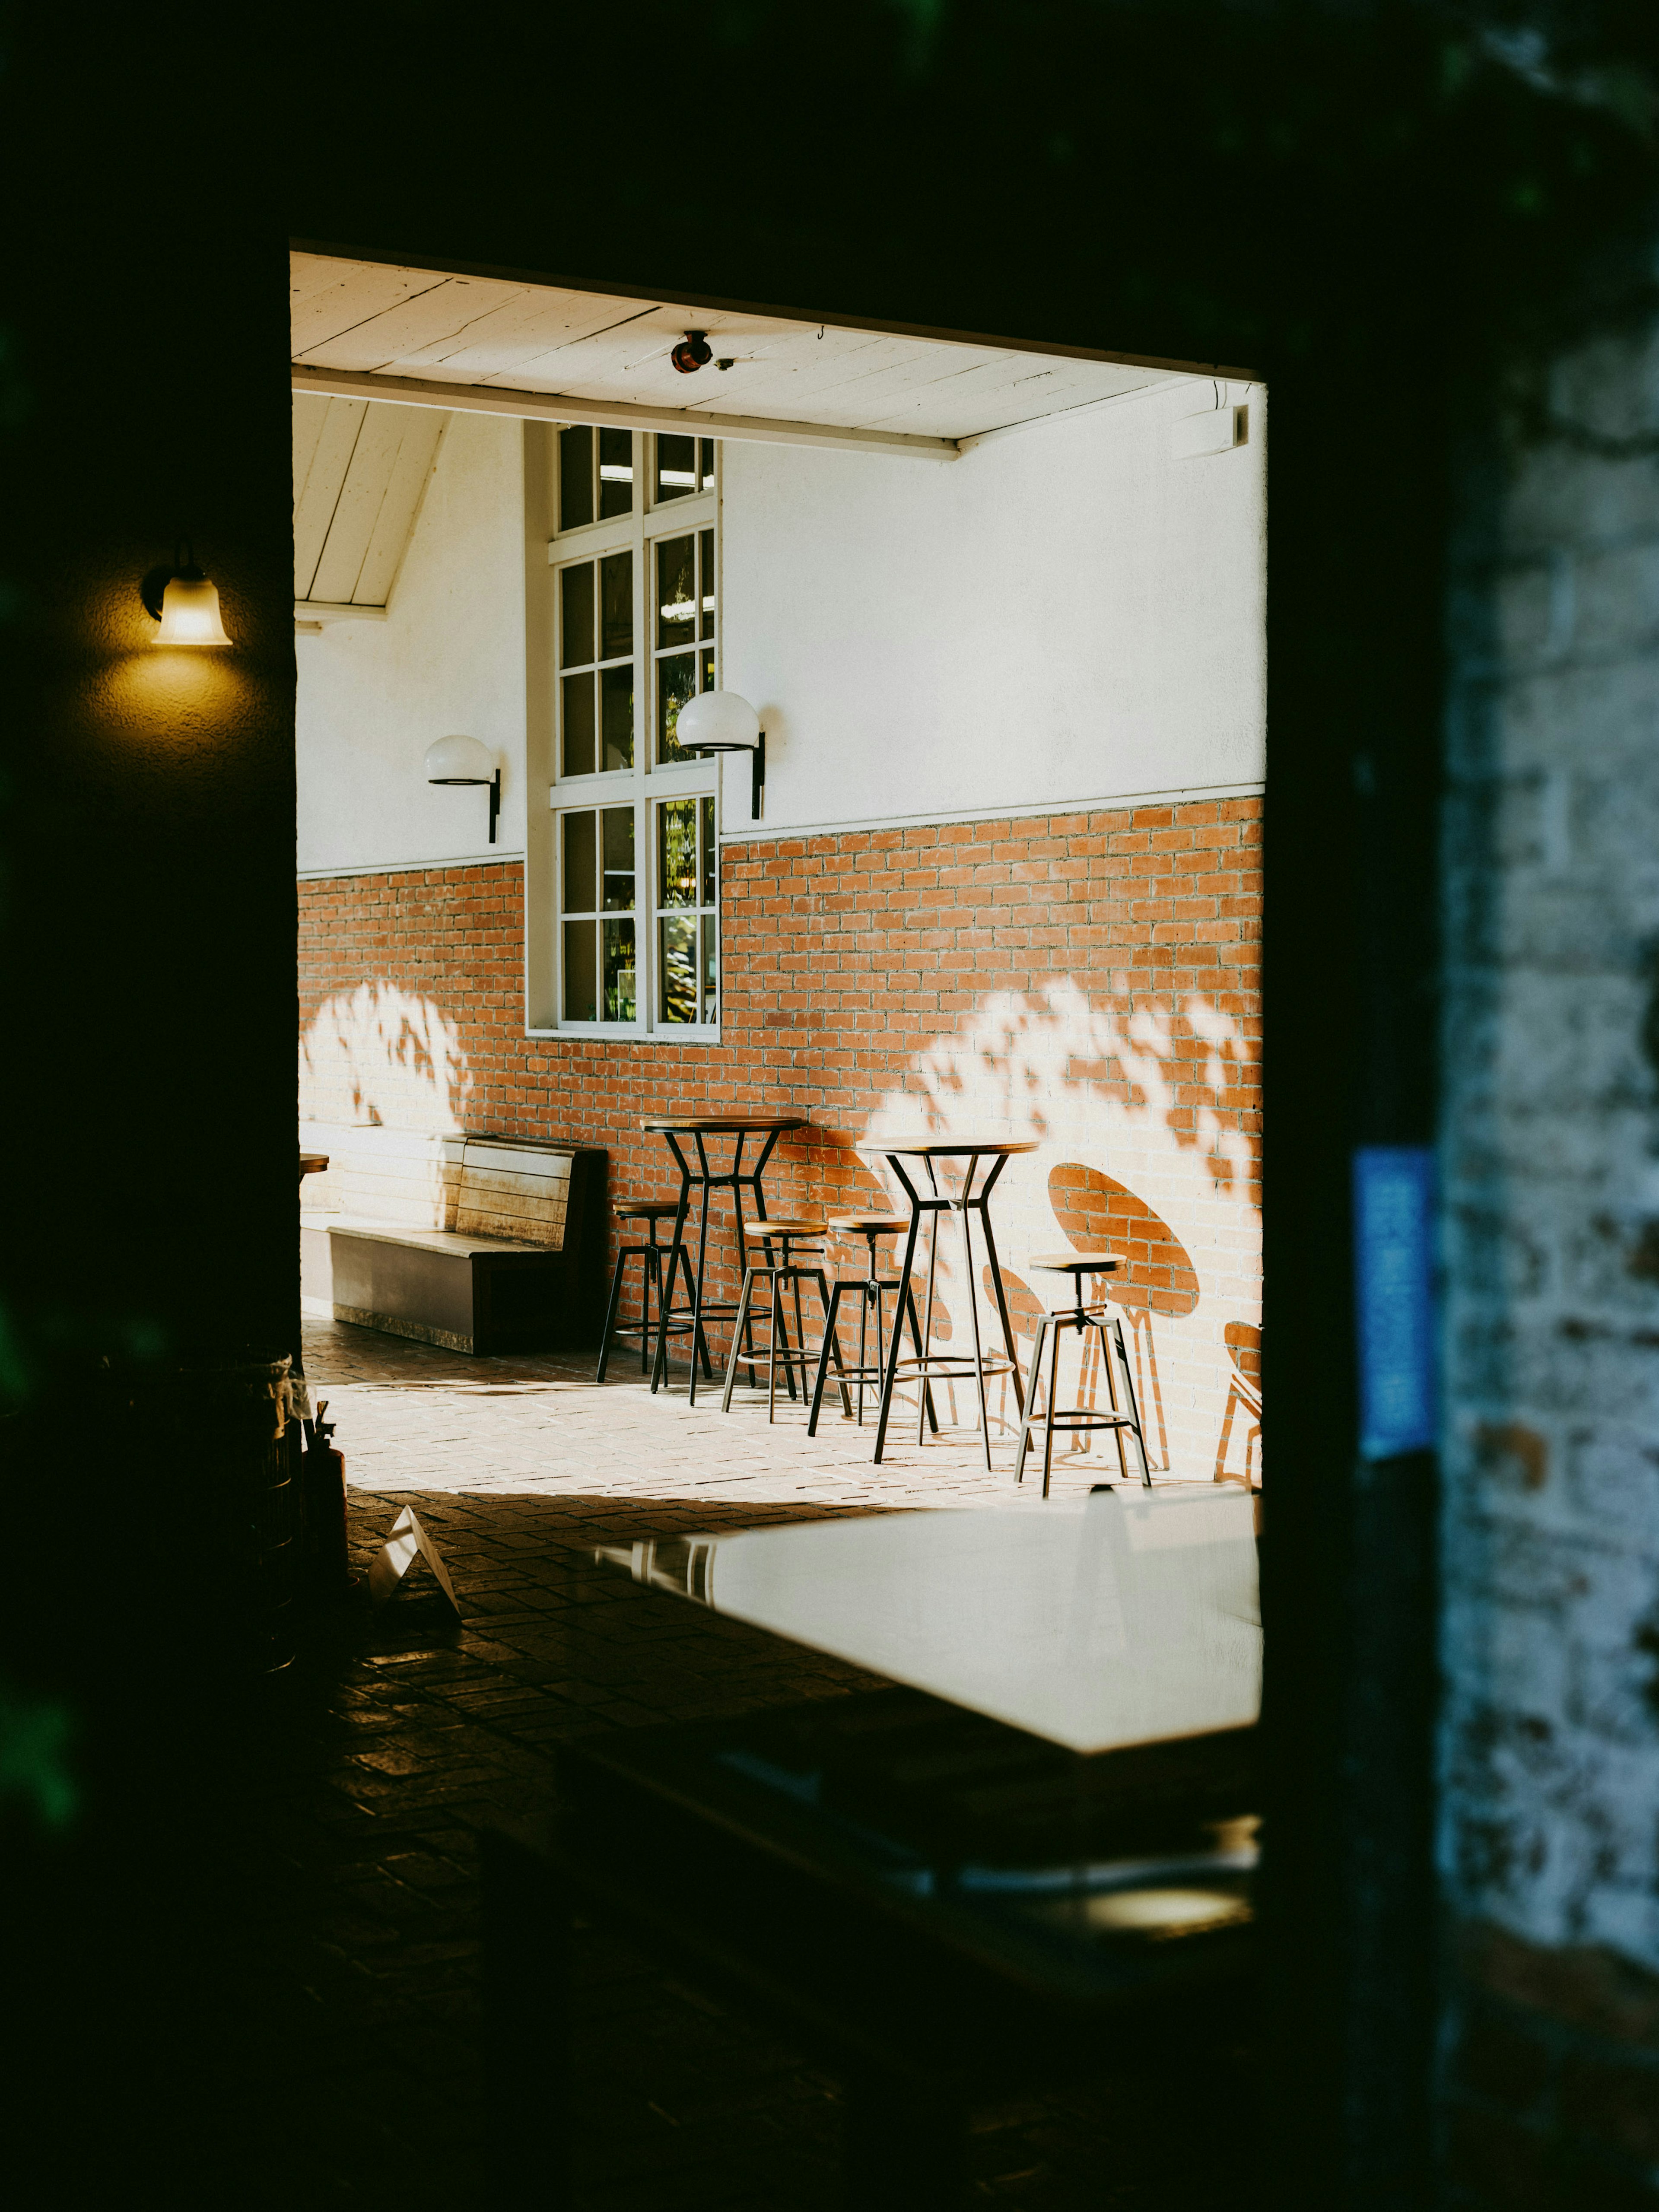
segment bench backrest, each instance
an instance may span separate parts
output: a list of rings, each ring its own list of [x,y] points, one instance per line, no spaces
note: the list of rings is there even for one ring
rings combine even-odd
[[[307,1122],[301,1126],[301,1149],[328,1154],[329,1170],[307,1179],[301,1192],[302,1212],[319,1224],[330,1215],[399,1227],[450,1230],[513,1237],[562,1249],[568,1224],[573,1165],[580,1148],[520,1139]]]

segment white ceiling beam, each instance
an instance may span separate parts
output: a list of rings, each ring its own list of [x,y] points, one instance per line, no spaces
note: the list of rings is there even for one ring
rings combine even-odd
[[[954,439],[659,407],[477,385],[319,368],[295,363],[290,368],[293,391],[571,424],[704,435],[723,439],[868,452],[937,461],[956,460],[962,450]]]

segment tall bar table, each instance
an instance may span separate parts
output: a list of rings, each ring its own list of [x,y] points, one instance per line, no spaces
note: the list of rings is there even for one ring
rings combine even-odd
[[[991,1472],[986,1376],[1009,1373],[1022,1419],[1025,1408],[1019,1368],[988,1209],[989,1197],[1010,1157],[1038,1150],[1036,1140],[986,1139],[975,1141],[863,1146],[857,1149],[884,1159],[909,1202],[910,1219],[898,1280],[908,1284],[924,1218],[929,1218],[927,1280],[921,1349],[915,1358],[900,1361],[904,1298],[896,1300],[873,1455],[875,1464],[883,1458],[895,1386],[901,1366],[919,1382],[918,1446],[925,1440],[927,1384],[933,1380],[976,1379],[985,1466]],[[960,1220],[966,1302],[974,1339],[971,1353],[937,1353],[932,1349],[939,1216],[955,1212]],[[981,1339],[969,1216],[979,1216],[1006,1353],[986,1352]],[[958,1165],[961,1179],[956,1189],[941,1188],[939,1167]],[[907,1170],[905,1162],[921,1162],[927,1182],[925,1192]]]
[[[659,1301],[659,1330],[651,1384],[653,1394],[666,1382],[667,1346],[674,1280],[694,1188],[700,1193],[698,1252],[692,1303],[694,1327],[689,1398],[695,1404],[697,1377],[697,1351],[708,1352],[703,1322],[736,1318],[737,1302],[709,1304],[703,1298],[711,1192],[729,1188],[733,1196],[735,1249],[739,1282],[748,1264],[744,1236],[743,1188],[751,1191],[757,1220],[768,1218],[761,1178],[779,1138],[784,1132],[807,1126],[805,1117],[791,1115],[750,1117],[717,1115],[654,1115],[642,1119],[642,1130],[663,1136],[679,1170],[681,1186],[667,1267],[668,1290]],[[735,1139],[731,1169],[723,1172],[709,1164],[707,1140],[713,1136]],[[744,1146],[752,1139],[760,1139],[759,1152],[746,1172],[743,1166]],[[696,1165],[688,1158],[682,1139],[689,1139],[695,1151]],[[750,1365],[748,1380],[754,1388],[755,1374]]]

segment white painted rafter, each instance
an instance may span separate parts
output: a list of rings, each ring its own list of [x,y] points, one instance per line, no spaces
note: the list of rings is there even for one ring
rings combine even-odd
[[[556,392],[537,392],[496,386],[314,368],[295,363],[290,371],[293,391],[531,420],[690,434],[769,443],[865,451],[934,461],[955,460],[961,450],[956,440],[907,433],[663,407]]]

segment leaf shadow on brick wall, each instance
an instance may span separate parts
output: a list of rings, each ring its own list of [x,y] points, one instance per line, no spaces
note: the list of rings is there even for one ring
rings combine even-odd
[[[299,1054],[301,1120],[355,1123],[380,1122],[404,1129],[441,1133],[460,1129],[473,1087],[471,1068],[457,1027],[432,1000],[381,981],[325,1000],[301,1033]]]

